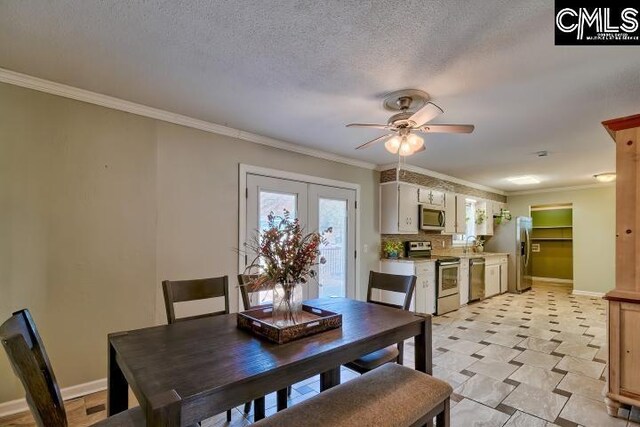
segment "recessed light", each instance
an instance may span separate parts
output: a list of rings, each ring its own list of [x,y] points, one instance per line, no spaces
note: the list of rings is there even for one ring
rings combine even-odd
[[[536,184],[540,183],[540,180],[533,176],[521,176],[517,177],[511,177],[506,179],[516,185],[527,185]]]
[[[609,173],[602,173],[594,175],[594,178],[600,182],[607,183],[612,182],[616,180],[616,173],[612,172],[607,172]]]

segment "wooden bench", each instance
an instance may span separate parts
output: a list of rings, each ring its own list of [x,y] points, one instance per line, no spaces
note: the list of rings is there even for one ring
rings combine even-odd
[[[437,427],[449,427],[449,399],[453,388],[447,383],[415,370],[393,363],[389,363],[372,371],[320,394],[253,424],[262,427],[312,427],[319,426],[346,427],[355,426],[396,427],[421,426],[431,423],[435,417]]]

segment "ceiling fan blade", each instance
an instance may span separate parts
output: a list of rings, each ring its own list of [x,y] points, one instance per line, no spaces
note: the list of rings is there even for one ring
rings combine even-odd
[[[443,113],[442,109],[436,105],[430,102],[427,102],[426,105],[413,114],[408,120],[414,122],[416,127],[420,127],[426,123],[432,120],[439,115]]]
[[[360,127],[369,128],[384,129],[388,129],[392,127],[390,125],[376,124],[353,123],[352,123],[351,124],[347,124],[346,127]]]
[[[426,133],[472,133],[475,127],[474,125],[435,124],[433,125],[425,125],[418,129],[419,130]]]
[[[385,139],[393,135],[394,134],[388,134],[384,135],[369,141],[357,147],[356,146],[356,150],[366,148],[373,144],[377,142]]]

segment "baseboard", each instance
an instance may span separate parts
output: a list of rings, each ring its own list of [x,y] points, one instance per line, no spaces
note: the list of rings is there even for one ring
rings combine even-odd
[[[598,292],[588,291],[576,290],[574,289],[572,293],[573,295],[586,296],[598,297],[602,297],[606,294],[603,292]]]
[[[548,277],[540,277],[532,276],[532,280],[534,281],[545,282],[550,282],[560,284],[573,284],[573,280],[571,279],[550,278]]]
[[[61,392],[63,400],[73,399],[107,389],[107,378],[97,380],[61,389]],[[0,403],[0,418],[29,410],[26,400],[24,398],[11,401]]]

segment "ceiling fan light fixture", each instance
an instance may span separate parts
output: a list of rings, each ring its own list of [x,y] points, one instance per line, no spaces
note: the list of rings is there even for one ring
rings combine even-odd
[[[413,154],[415,150],[413,148],[408,141],[406,137],[404,137],[398,152],[400,156],[409,156]]]
[[[407,136],[407,141],[411,147],[413,151],[414,152],[418,150],[424,146],[424,139],[419,136],[415,134],[412,133]]]
[[[400,137],[396,135],[390,138],[386,141],[384,145],[386,150],[391,153],[393,154],[397,154],[399,150],[401,145],[401,141]]]

